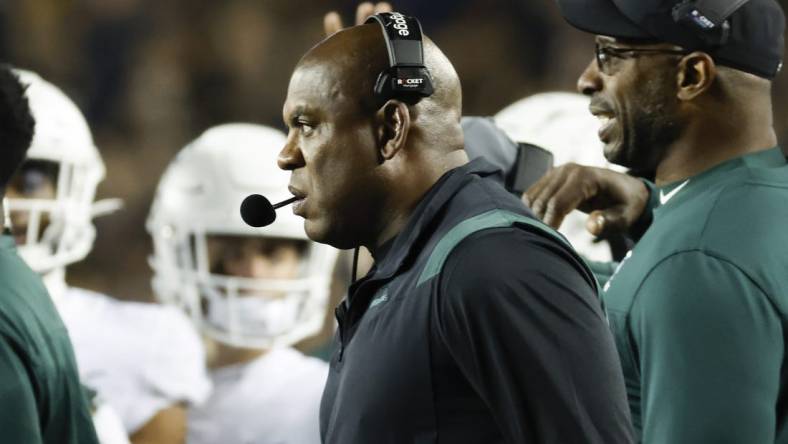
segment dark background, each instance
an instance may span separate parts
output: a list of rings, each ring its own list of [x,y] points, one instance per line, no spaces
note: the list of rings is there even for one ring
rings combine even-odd
[[[99,197],[121,197],[126,209],[97,220],[98,236],[93,253],[84,261],[69,268],[69,282],[126,299],[151,300],[150,273],[146,260],[152,246],[143,226],[159,176],[175,153],[207,127],[231,121],[254,122],[281,128],[281,108],[291,70],[302,54],[322,38],[322,17],[327,10],[338,9],[347,22],[353,19],[356,1],[278,0],[0,0],[0,59],[37,72],[61,88],[84,110],[107,166],[107,177],[99,189]],[[571,28],[562,21],[553,0],[407,0],[394,2],[395,9],[421,18],[425,32],[449,55],[463,82],[465,115],[493,114],[518,98],[546,90],[573,90],[576,78],[593,56],[592,38]],[[788,73],[783,73],[774,83],[776,125],[781,142],[788,139]],[[788,0],[779,1],[785,10]]]

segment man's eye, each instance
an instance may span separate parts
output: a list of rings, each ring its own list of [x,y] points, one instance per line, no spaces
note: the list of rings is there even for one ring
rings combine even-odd
[[[301,131],[304,136],[308,136],[314,131],[315,127],[311,124],[307,122],[303,121],[298,121],[297,124]]]

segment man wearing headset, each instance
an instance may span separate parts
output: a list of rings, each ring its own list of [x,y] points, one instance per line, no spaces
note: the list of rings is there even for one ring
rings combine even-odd
[[[596,34],[596,57],[579,78],[578,89],[591,97],[591,111],[604,122],[599,134],[608,160],[628,167],[656,171],[656,188],[649,194],[641,182],[606,170],[568,166],[550,173],[527,192],[534,211],[555,227],[569,210],[576,207],[592,212],[588,226],[595,231],[637,225],[651,225],[608,283],[604,298],[623,365],[634,425],[643,443],[788,443],[788,392],[785,387],[785,331],[788,309],[788,237],[784,226],[788,216],[788,167],[772,127],[771,81],[779,71],[783,54],[784,15],[774,0],[683,2],[669,0],[558,0],[564,17],[575,27]]]
[[[421,42],[419,22],[407,17],[380,15],[387,28],[407,32],[409,53],[387,53],[387,43],[401,40],[390,34],[385,39],[377,22],[338,32],[308,51],[292,74],[283,113],[290,132],[278,159],[280,167],[291,172],[289,191],[298,199],[292,210],[302,218],[309,238],[341,248],[368,247],[376,261],[371,271],[350,287],[348,296],[337,309],[338,331],[321,408],[321,434],[324,443],[415,442],[630,443],[629,419],[618,361],[590,271],[563,238],[534,219],[528,210],[491,177],[498,171],[480,158],[469,163],[462,144],[460,83],[451,64],[431,41]],[[412,71],[404,76],[388,63],[390,55],[395,63],[409,57]],[[421,84],[414,94],[396,89],[401,84]],[[392,83],[375,82],[384,70]]]

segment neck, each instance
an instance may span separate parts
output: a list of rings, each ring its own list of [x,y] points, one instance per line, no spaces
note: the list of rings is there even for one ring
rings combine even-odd
[[[415,178],[407,183],[398,181],[395,188],[399,205],[383,213],[383,219],[386,223],[383,229],[378,231],[379,235],[371,243],[363,245],[368,248],[372,255],[377,260],[378,248],[396,236],[406,225],[414,209],[433,185],[447,172],[468,162],[468,158],[463,148],[445,153],[433,154],[423,161],[414,163],[423,165],[423,168],[408,168],[407,177]]]
[[[770,105],[758,112],[750,107],[732,107],[724,112],[717,112],[718,119],[694,118],[680,139],[668,147],[666,155],[657,166],[655,182],[658,186],[692,177],[728,160],[771,148],[777,145],[777,137],[772,125],[772,114]]]

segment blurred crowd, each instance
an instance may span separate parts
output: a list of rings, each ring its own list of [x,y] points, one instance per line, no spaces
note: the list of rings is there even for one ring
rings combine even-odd
[[[56,0],[0,1],[0,58],[39,73],[66,91],[86,114],[107,167],[107,178],[99,188],[99,197],[122,197],[125,210],[97,219],[98,236],[94,252],[71,271],[72,283],[127,299],[152,300],[147,259],[152,247],[143,225],[160,174],[179,149],[207,127],[230,121],[252,122],[282,128],[281,109],[289,76],[300,55],[323,38],[322,17],[330,9],[337,9],[350,22],[357,2],[344,0],[329,2],[310,0],[267,1],[239,0],[214,1],[194,0]],[[576,78],[593,54],[592,40],[563,22],[552,0],[438,0],[427,2],[408,0],[393,3],[396,9],[420,17],[429,36],[437,42],[453,62],[463,82],[463,106],[465,115],[490,115],[519,98],[542,91],[573,90]],[[780,141],[788,139],[788,80],[784,74],[774,82],[776,128]]]

